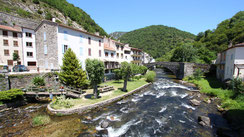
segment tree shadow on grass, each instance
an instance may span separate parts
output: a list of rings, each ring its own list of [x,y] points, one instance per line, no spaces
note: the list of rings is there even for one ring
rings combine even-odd
[[[123,89],[124,88],[119,88],[117,89],[121,91],[124,92]],[[128,92],[128,90],[124,91],[127,92]]]
[[[124,82],[118,81],[114,81],[113,83],[120,84]]]
[[[88,99],[95,99],[93,94],[89,94],[85,95],[85,98]],[[101,96],[97,96],[99,97],[97,99],[101,98]]]
[[[208,82],[211,88],[223,88],[224,84],[223,86],[223,83],[214,77],[208,76],[210,77],[205,77],[205,78]]]

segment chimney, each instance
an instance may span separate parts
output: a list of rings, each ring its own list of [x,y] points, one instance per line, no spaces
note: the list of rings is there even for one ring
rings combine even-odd
[[[100,35],[99,32],[95,32],[95,35],[99,36]]]
[[[56,22],[56,18],[52,18],[52,22]]]

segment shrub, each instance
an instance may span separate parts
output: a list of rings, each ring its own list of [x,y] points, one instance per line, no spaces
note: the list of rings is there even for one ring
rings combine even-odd
[[[234,92],[235,96],[234,94],[234,97],[238,96],[238,95],[243,93],[244,91],[244,86],[241,78],[237,77],[235,79],[234,77],[231,81],[230,87]]]
[[[41,86],[45,86],[45,82],[43,77],[37,76],[33,78],[32,81],[33,84],[38,87]]]
[[[153,82],[155,80],[156,74],[154,71],[148,71],[145,76],[147,82]]]
[[[22,0],[23,3],[26,3],[26,0]]]
[[[37,115],[39,116],[35,116],[32,120],[32,125],[34,126],[38,126],[45,125],[49,123],[51,122],[49,121],[51,121],[49,116],[47,115]]]
[[[146,66],[139,66],[139,70],[140,74],[144,75],[144,73],[145,75],[148,69]]]
[[[43,11],[39,9],[38,9],[37,13],[41,15],[42,13],[43,15]]]
[[[52,20],[52,16],[53,17],[51,13],[49,12],[47,12],[45,16],[45,19],[48,20]]]
[[[22,90],[18,89],[13,89],[5,91],[0,91],[0,101],[5,101],[14,99],[18,97],[18,96],[22,96],[24,94]]]
[[[51,105],[51,107],[55,109],[64,108],[70,108],[74,106],[71,102],[70,99],[66,99],[65,96],[60,96],[56,98],[56,101],[55,99]]]
[[[22,9],[18,9],[17,11],[17,15],[18,14],[23,17],[31,17],[31,16],[30,12],[26,11]]]
[[[196,80],[200,80],[202,78],[203,74],[202,70],[199,68],[197,68],[193,74],[194,79]]]
[[[39,0],[33,0],[33,3],[36,4],[40,4]]]

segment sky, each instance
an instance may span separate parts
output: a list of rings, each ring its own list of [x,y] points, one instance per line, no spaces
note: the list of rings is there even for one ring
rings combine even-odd
[[[226,19],[230,18],[240,11],[244,11],[244,0],[66,0],[69,2],[80,8],[90,15],[93,20],[104,29],[107,33],[111,33],[117,31],[121,31],[126,32],[141,28],[152,25],[164,25],[177,28],[181,30],[197,34],[204,31],[208,29],[215,29],[220,22]]]

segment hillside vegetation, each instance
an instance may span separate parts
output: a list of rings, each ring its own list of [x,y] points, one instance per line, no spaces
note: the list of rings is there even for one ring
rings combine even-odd
[[[152,25],[154,26],[150,26],[132,31],[125,34],[121,36],[120,40],[124,43],[128,43],[133,47],[139,48],[144,50],[144,51],[148,53],[155,58],[159,58],[166,54],[176,47],[178,45],[180,45],[180,43],[186,43],[193,42],[193,41],[195,37],[194,35],[188,32],[182,31],[172,27],[169,27],[161,25]]]
[[[127,33],[128,32],[114,32],[109,34],[112,38],[117,40],[120,39],[121,36]]]
[[[53,16],[54,17],[56,18],[56,22],[59,23],[65,24],[73,27],[82,29],[92,33],[98,32],[103,36],[108,36],[108,34],[85,12],[81,9],[69,3],[65,0],[0,0],[0,11],[3,12],[17,16],[19,16],[24,18],[33,19],[39,21],[43,19],[51,20]]]

